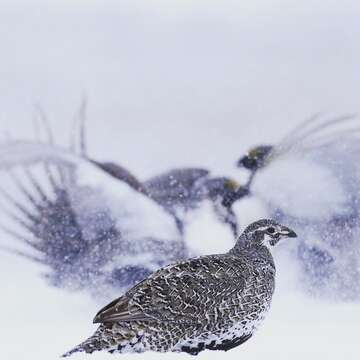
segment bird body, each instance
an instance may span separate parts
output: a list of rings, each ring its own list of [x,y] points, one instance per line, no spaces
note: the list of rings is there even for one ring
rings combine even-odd
[[[78,346],[63,356],[68,356],[76,352],[84,352],[91,353],[98,350],[104,350],[114,353],[154,351],[165,352],[185,352],[195,355],[204,350],[228,350],[248,340],[261,323],[269,309],[275,286],[275,265],[267,245],[275,245],[281,236],[288,237],[297,236],[293,231],[270,220],[261,220],[248,226],[235,245],[228,253],[193,258],[164,267],[156,272],[101,310],[93,321],[101,324],[95,334]]]

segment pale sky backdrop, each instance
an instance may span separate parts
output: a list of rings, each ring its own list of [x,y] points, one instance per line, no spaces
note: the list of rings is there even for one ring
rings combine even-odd
[[[51,118],[60,139],[68,138],[69,126],[84,94],[88,97],[89,136],[94,155],[104,158],[117,159],[141,175],[148,175],[175,165],[206,165],[221,171],[232,168],[235,158],[251,144],[275,140],[300,121],[316,112],[335,114],[358,111],[360,88],[360,3],[356,1],[288,1],[172,0],[93,1],[89,0],[37,1],[3,1],[0,7],[0,124],[17,135],[24,133],[28,135],[34,113],[33,104],[39,102]]]

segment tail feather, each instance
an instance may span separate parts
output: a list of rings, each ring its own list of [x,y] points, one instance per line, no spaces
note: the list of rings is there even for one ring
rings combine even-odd
[[[75,353],[80,352],[85,352],[85,350],[82,346],[81,344],[79,345],[67,352],[61,355],[61,357],[66,358],[64,357],[68,357]]]
[[[40,129],[45,134],[46,138],[46,142],[50,144],[55,144],[55,138],[51,127],[50,122],[45,112],[40,103],[36,103],[35,105],[34,103],[36,117],[34,119],[38,128],[38,134],[37,139],[40,140]]]
[[[78,345],[74,348],[62,355],[61,357],[68,357],[75,353],[80,352],[84,352],[90,354],[96,351],[100,351],[101,350],[106,349],[106,347],[102,347],[98,339],[94,338],[89,338],[89,339],[82,343]],[[111,349],[107,350],[111,352]]]
[[[144,336],[135,329],[132,329],[131,325],[127,324],[121,324],[123,325],[116,324],[106,325],[102,324],[94,334],[86,340],[69,351],[62,355],[62,357],[68,357],[75,353],[80,352],[90,353],[103,350],[112,353],[117,352],[121,353],[126,352],[141,352],[145,351],[144,347],[141,341]]]
[[[19,211],[27,220],[25,221],[10,211],[3,209],[8,215],[10,217],[14,220],[18,222],[18,223],[25,224],[24,227],[31,229],[31,226],[26,223],[26,221],[29,221],[31,222],[36,221],[36,217],[24,206],[13,197],[0,187],[0,194],[4,201],[6,201]]]
[[[50,201],[51,201],[39,182],[34,176],[31,172],[29,168],[25,168],[24,170],[28,180],[29,180],[29,182],[36,193],[44,203],[50,203]],[[37,206],[37,205],[36,201],[34,205]]]
[[[96,351],[105,350],[110,351],[114,350],[114,343],[112,346],[103,334],[99,333],[100,328],[95,334],[86,340],[69,351],[62,355],[62,357],[68,357],[75,353],[80,352],[84,352],[90,354]]]

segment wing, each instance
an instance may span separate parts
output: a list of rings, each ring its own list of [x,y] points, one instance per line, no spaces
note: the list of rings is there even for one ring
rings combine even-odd
[[[196,183],[200,180],[208,176],[209,172],[208,170],[197,168],[185,168],[183,169],[175,169],[147,180],[144,184],[148,192],[153,199],[164,206],[172,208],[180,206],[186,209],[190,207],[193,207],[197,200],[196,195],[194,192]]]
[[[101,310],[95,317],[94,322],[99,323],[125,321],[151,321],[155,320],[165,322],[171,321],[196,323],[199,317],[205,316],[216,317],[216,304],[222,304],[222,308],[231,307],[232,299],[242,292],[246,291],[249,281],[249,271],[239,260],[230,267],[228,262],[223,255],[216,255],[192,259],[161,269],[132,289],[122,297],[114,301]]]

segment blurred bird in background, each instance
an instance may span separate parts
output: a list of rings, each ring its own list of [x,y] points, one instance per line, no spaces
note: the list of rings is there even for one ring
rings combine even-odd
[[[315,116],[296,127],[276,145],[263,145],[255,147],[239,159],[237,166],[248,170],[248,179],[242,187],[230,177],[212,177],[208,169],[200,168],[177,168],[143,181],[117,163],[97,161],[88,155],[84,112],[82,112],[69,148],[58,147],[55,143],[49,125],[43,121],[47,134],[47,141],[10,141],[0,146],[0,169],[9,176],[12,187],[1,190],[3,211],[15,221],[15,229],[2,225],[3,229],[31,247],[35,252],[13,251],[48,266],[47,276],[54,286],[91,289],[95,293],[125,290],[166,264],[194,255],[204,255],[201,251],[195,251],[187,235],[187,229],[192,220],[194,212],[205,203],[209,203],[217,221],[232,232],[234,241],[241,213],[234,213],[234,204],[244,199],[261,201],[265,205],[269,217],[288,224],[299,232],[299,241],[289,250],[300,267],[305,288],[313,294],[341,299],[354,299],[360,297],[360,248],[358,239],[360,234],[360,166],[358,161],[360,152],[358,119],[352,115],[329,119]],[[35,179],[34,170],[38,171]]]
[[[114,178],[124,182],[136,191],[141,193],[152,199],[162,207],[175,218],[180,231],[184,232],[184,225],[188,220],[186,216],[188,212],[197,208],[205,201],[211,201],[217,219],[228,226],[235,237],[238,235],[238,222],[232,207],[235,201],[249,194],[247,186],[242,186],[235,180],[231,178],[222,176],[218,177],[213,177],[208,169],[200,168],[174,168],[163,173],[142,181],[127,169],[116,162],[110,161],[105,162],[96,160],[88,155],[86,137],[85,110],[83,105],[79,116],[78,139],[78,154],[89,161]],[[70,148],[75,149],[77,145],[73,144]]]
[[[24,141],[8,141],[0,146],[0,170],[7,178],[0,191],[1,209],[12,221],[12,226],[7,222],[0,225],[2,230],[24,243],[28,249],[6,249],[46,266],[46,277],[52,285],[72,289],[87,289],[94,295],[106,296],[127,289],[148,276],[152,272],[169,263],[187,258],[192,251],[185,241],[186,225],[189,220],[188,214],[206,201],[211,203],[216,217],[236,237],[238,230],[237,219],[232,209],[233,201],[224,202],[225,197],[240,198],[240,192],[247,196],[247,191],[239,186],[234,180],[224,177],[211,177],[208,170],[195,168],[175,169],[142,182],[129,171],[117,163],[96,161],[88,155],[85,137],[85,116],[82,108],[78,121],[78,128],[74,130],[69,148],[63,148],[56,145],[52,131],[44,115],[39,116],[46,134],[46,140]]]
[[[2,169],[2,210],[13,222],[1,223],[1,228],[26,245],[27,249],[12,249],[17,253],[46,266],[46,276],[52,285],[72,289],[86,289],[96,296],[110,296],[135,284],[160,267],[177,260],[187,258],[188,254],[181,232],[174,217],[141,191],[136,191],[125,181],[116,181],[106,173],[85,158],[77,155],[74,150],[62,148],[55,145],[50,131],[47,141],[11,141],[1,146],[0,165]]]
[[[277,145],[262,145],[253,148],[237,162],[237,166],[247,169],[250,173],[249,184],[252,196],[258,198],[266,205],[270,216],[276,220],[285,222],[299,231],[300,236],[293,252],[301,267],[301,275],[307,290],[314,294],[348,300],[360,297],[360,164],[360,128],[358,120],[354,115],[343,116],[329,120],[317,115],[302,123],[285,136]]]

